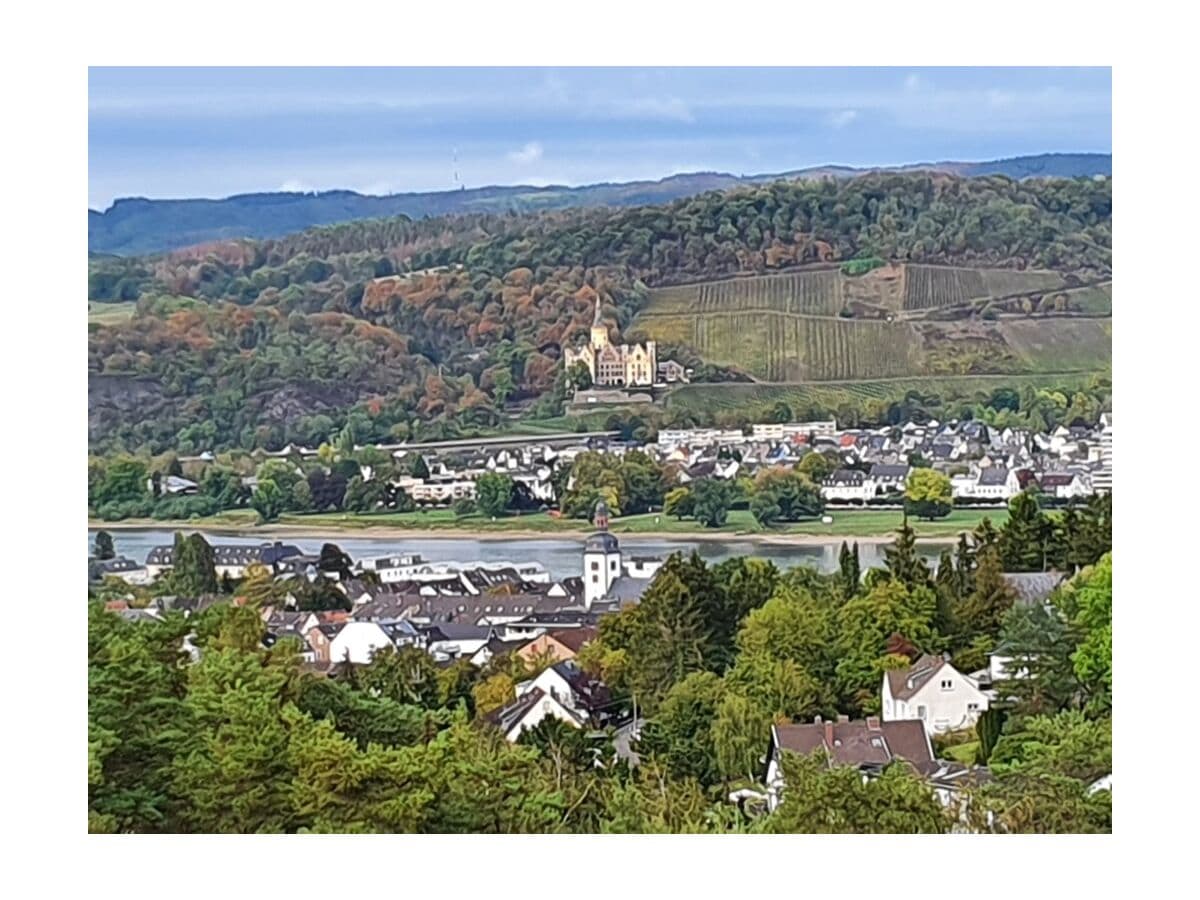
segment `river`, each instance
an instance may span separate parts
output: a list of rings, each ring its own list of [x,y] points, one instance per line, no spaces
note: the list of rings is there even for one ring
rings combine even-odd
[[[327,538],[309,536],[269,538],[298,546],[305,553],[317,553],[326,541],[335,543],[354,559],[413,554],[417,554],[430,561],[538,561],[557,579],[581,574],[583,534],[578,539],[548,538],[500,540],[479,540],[467,537],[374,538],[334,534]],[[826,573],[837,570],[840,539],[823,544],[787,544],[734,539],[697,541],[652,539],[621,535],[619,539],[623,556],[666,556],[673,552],[696,552],[710,564],[736,556],[751,556],[769,560],[782,569],[805,564]],[[167,529],[111,530],[117,553],[143,563],[151,547],[173,543],[174,531]],[[268,538],[215,529],[200,531],[211,544],[260,543]],[[882,545],[869,543],[860,545],[860,558],[863,569],[883,565]],[[946,544],[920,543],[919,552],[933,564]],[[96,531],[88,529],[89,552]]]

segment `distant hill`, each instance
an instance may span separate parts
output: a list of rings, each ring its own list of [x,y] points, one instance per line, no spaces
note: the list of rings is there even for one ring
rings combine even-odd
[[[591,206],[634,206],[661,203],[710,191],[783,179],[850,177],[872,170],[830,165],[774,174],[743,176],[711,172],[681,174],[654,181],[598,184],[578,187],[493,186],[467,190],[369,196],[350,191],[330,191],[319,193],[255,193],[220,199],[153,200],[142,198],[119,198],[106,212],[88,211],[88,252],[125,255],[159,252],[220,239],[278,237],[311,227],[361,219],[405,215],[413,218],[475,212],[521,212]],[[1111,174],[1111,154],[1045,154],[982,162],[945,161],[886,168],[886,171],[935,171],[971,177],[998,174],[1017,179],[1036,177],[1084,177]]]

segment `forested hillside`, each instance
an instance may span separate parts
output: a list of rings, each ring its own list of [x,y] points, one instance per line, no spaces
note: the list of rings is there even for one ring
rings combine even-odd
[[[135,304],[127,321],[115,315],[89,325],[89,433],[94,451],[279,447],[289,441],[313,442],[350,422],[357,440],[435,436],[501,425],[505,403],[521,402],[527,416],[557,416],[565,393],[560,363],[561,345],[583,338],[597,294],[615,336],[626,331],[654,288],[747,273],[764,274],[811,264],[870,258],[900,262],[1069,273],[1084,284],[1111,277],[1111,181],[1089,179],[1012,181],[1004,177],[965,178],[917,173],[775,183],[710,193],[662,206],[621,209],[579,209],[533,214],[477,214],[413,221],[404,217],[347,223],[265,241],[231,240],[144,258],[93,257],[89,263],[89,301]],[[686,356],[691,347],[666,348]]]
[[[790,178],[829,176],[851,177],[864,171],[832,166],[774,175],[739,176],[712,172],[679,174],[658,180],[570,187],[497,186],[462,190],[370,196],[348,191],[327,191],[319,193],[260,193],[213,199],[152,200],[143,198],[120,198],[106,211],[89,210],[89,252],[132,254],[156,252],[222,239],[275,237],[310,227],[367,218],[403,215],[415,218],[453,214],[488,212],[521,212],[591,206],[629,206],[667,202],[709,191]],[[948,162],[926,163],[906,168],[969,176],[999,174],[1014,178],[1111,176],[1110,154],[1045,154],[983,162]]]

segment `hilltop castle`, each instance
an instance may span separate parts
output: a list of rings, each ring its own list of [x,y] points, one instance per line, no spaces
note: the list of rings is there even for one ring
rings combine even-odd
[[[615,345],[610,343],[608,328],[601,320],[601,301],[597,295],[594,317],[590,332],[590,343],[577,349],[564,348],[564,362],[568,370],[577,362],[581,363],[588,369],[594,385],[617,387],[640,386],[651,386],[655,383],[657,371],[656,343],[650,340],[642,344],[630,344]]]

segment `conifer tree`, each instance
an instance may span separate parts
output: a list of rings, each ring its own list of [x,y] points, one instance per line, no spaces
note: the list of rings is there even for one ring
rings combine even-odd
[[[911,590],[921,587],[931,587],[930,573],[927,564],[917,551],[915,533],[908,524],[906,514],[901,526],[897,531],[897,537],[894,544],[884,548],[885,566],[890,578],[903,584]]]

